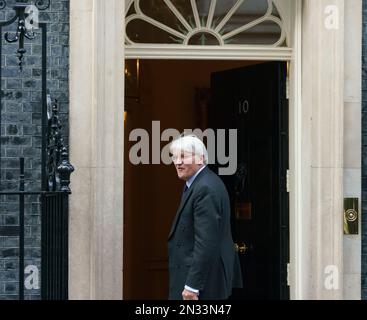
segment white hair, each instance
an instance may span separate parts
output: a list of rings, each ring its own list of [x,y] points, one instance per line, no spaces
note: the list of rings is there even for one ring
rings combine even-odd
[[[208,164],[208,153],[206,148],[204,144],[197,136],[193,134],[188,134],[190,135],[182,135],[178,138],[173,141],[172,142],[170,146],[170,152],[174,154],[174,151],[183,151],[190,152],[198,156],[203,156],[204,160],[204,164]]]

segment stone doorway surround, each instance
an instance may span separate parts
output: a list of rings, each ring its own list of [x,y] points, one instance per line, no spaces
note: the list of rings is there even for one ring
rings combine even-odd
[[[73,193],[70,204],[70,251],[69,282],[71,299],[122,299],[123,219],[123,155],[124,57],[124,16],[125,4],[123,0],[70,0],[70,52],[70,139],[71,161],[76,169],[72,181]],[[292,299],[341,299],[343,295],[343,227],[342,223],[343,201],[343,136],[344,100],[344,0],[295,0],[292,41],[292,56],[290,60],[290,244],[291,255],[289,279]],[[339,27],[331,30],[325,28],[325,8],[330,5],[338,7]],[[338,287],[330,290],[325,287],[327,266],[334,266],[335,276],[339,277]]]

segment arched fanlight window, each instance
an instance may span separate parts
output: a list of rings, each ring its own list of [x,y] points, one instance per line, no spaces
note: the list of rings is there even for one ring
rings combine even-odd
[[[273,0],[129,0],[125,22],[126,32],[126,46],[132,46],[136,44],[156,44],[201,45],[205,46],[212,45],[224,46],[229,45],[263,45],[277,47],[286,46],[286,34],[282,19]]]

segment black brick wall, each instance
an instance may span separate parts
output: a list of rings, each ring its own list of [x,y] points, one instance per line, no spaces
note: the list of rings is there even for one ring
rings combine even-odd
[[[362,74],[362,221],[362,280],[361,287],[362,299],[367,300],[367,0],[363,0],[363,39]]]
[[[5,43],[4,36],[5,31],[15,31],[16,23],[8,27],[4,27],[1,37],[2,52],[1,59],[1,141],[0,191],[18,191],[19,157],[25,157],[25,165],[26,191],[40,191],[41,163],[41,56],[42,49],[41,30],[37,30],[37,38],[31,41],[26,39],[26,51],[23,72],[19,73],[18,62],[16,52],[18,45]],[[64,128],[64,135],[67,145],[68,121],[68,101],[69,15],[69,0],[51,0],[50,8],[40,13],[40,22],[47,22],[47,87],[52,99],[58,99]],[[18,289],[18,236],[14,235],[14,231],[19,222],[18,211],[18,198],[13,196],[0,196],[0,299],[17,299]],[[26,199],[25,216],[25,265],[35,265],[40,269],[40,210],[38,197],[29,195]],[[0,21],[9,20],[13,15],[12,7],[15,1],[7,0],[7,7],[0,11]],[[26,299],[40,299],[40,290],[25,290]]]

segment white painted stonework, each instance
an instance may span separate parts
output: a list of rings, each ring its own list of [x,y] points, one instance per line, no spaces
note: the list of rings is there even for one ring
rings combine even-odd
[[[361,215],[361,178],[362,174],[361,165],[361,154],[362,146],[361,142],[362,104],[361,92],[362,84],[362,0],[349,0],[345,2],[345,40],[344,44],[345,50],[345,75],[344,98],[344,197],[348,197],[359,198],[359,211]],[[343,243],[344,265],[344,287],[343,298],[348,300],[355,299],[361,299],[361,223],[359,224],[359,235],[345,235]]]
[[[302,260],[304,264],[302,290],[297,298],[306,299],[343,299],[343,227],[342,223],[343,203],[343,125],[344,107],[344,1],[312,0],[303,2],[302,27],[302,126],[302,152],[303,156],[302,163],[302,198],[303,206],[302,211],[303,233]],[[326,8],[332,4],[337,10],[335,18],[339,20],[337,28],[327,28],[325,23],[327,17]],[[333,282],[335,286],[329,284]]]
[[[124,73],[123,36],[123,23],[124,3],[119,0],[71,0],[70,5],[71,17],[70,26],[71,30],[70,81],[70,131],[71,161],[75,167],[75,174],[72,179],[73,191],[70,203],[70,257],[69,294],[71,299],[122,299],[122,247],[123,185],[122,181],[123,167],[123,77]]]

